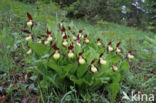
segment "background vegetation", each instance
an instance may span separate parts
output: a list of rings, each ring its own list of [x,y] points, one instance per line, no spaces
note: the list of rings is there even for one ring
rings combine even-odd
[[[111,0],[41,0],[42,1],[46,3],[52,2],[56,2],[61,8],[66,10],[67,12],[66,16],[69,17],[79,18],[83,18],[95,21],[97,20],[101,20],[113,22],[130,26],[142,28],[144,30],[150,30],[155,32],[155,28],[156,20],[155,22],[156,16],[156,9],[155,11],[156,2],[153,0]],[[40,0],[38,0],[18,0],[28,3],[34,3]]]
[[[156,9],[156,2],[153,0],[145,0],[144,3],[140,0],[138,0],[139,4],[139,7],[143,8],[144,12],[141,10],[136,8],[131,4],[137,2],[134,0],[115,0],[96,0],[96,2],[93,0],[46,0],[42,1],[36,0],[0,0],[0,95],[2,103],[9,102],[7,103],[22,102],[22,103],[29,102],[37,103],[42,102],[48,103],[55,102],[74,102],[78,103],[82,102],[97,103],[108,103],[110,102],[109,98],[105,95],[103,88],[94,92],[90,94],[85,95],[83,98],[78,95],[77,90],[74,85],[70,85],[68,88],[61,91],[53,87],[48,88],[46,81],[39,82],[43,78],[38,78],[37,74],[32,71],[37,68],[36,65],[37,61],[34,55],[30,56],[26,55],[27,48],[24,40],[25,34],[20,31],[25,28],[24,26],[27,21],[26,12],[29,11],[32,15],[35,21],[39,25],[35,29],[35,34],[45,33],[47,27],[52,28],[55,26],[63,19],[68,20],[67,25],[73,25],[80,29],[84,29],[86,33],[91,34],[100,35],[102,34],[101,38],[105,41],[114,40],[114,39],[122,42],[122,46],[124,50],[133,50],[135,57],[135,61],[131,63],[130,68],[131,75],[120,84],[120,90],[115,101],[117,103],[121,102],[122,96],[122,90],[129,94],[133,91],[139,91],[143,93],[155,93],[156,79],[155,71],[156,65],[156,35],[154,34],[156,26],[156,19],[155,13]],[[126,14],[121,13],[123,4],[126,6]],[[127,27],[122,25],[134,26],[132,27]],[[151,30],[153,32],[146,31],[143,30]],[[127,103],[127,101],[122,101],[123,102]]]

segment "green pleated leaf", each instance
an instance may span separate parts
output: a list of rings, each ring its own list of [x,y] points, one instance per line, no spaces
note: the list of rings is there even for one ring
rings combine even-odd
[[[42,56],[48,53],[49,50],[48,47],[47,47],[44,45],[39,43],[29,42],[28,45],[38,56]]]
[[[79,65],[78,69],[77,67],[77,72],[76,73],[78,78],[82,77],[86,72],[88,70],[88,66],[85,64],[81,65]]]
[[[56,65],[56,63],[54,61],[50,60],[47,64],[47,66],[54,70],[55,71],[60,75],[63,74],[63,68],[60,66]]]
[[[72,81],[79,86],[81,86],[83,82],[83,79],[79,79],[77,78],[73,75],[71,75],[70,78],[71,82]]]
[[[116,100],[117,93],[118,93],[120,88],[118,83],[114,82],[116,83],[112,83],[108,85],[108,96],[111,102],[112,103],[114,103],[115,98]]]

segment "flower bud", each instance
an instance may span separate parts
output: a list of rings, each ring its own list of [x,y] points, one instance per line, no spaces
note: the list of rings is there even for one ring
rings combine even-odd
[[[32,53],[32,49],[29,49],[27,52],[28,55]]]
[[[132,54],[128,53],[128,55],[127,55],[129,59],[134,59],[134,56]]]
[[[28,23],[27,21],[27,26],[30,27],[31,27],[33,23],[32,23],[31,19]]]
[[[79,58],[79,63],[81,64],[85,64],[85,59],[81,58],[83,57],[81,55]]]
[[[100,64],[105,65],[107,64],[107,61],[102,59],[101,57],[100,60]]]
[[[32,38],[32,36],[30,35],[24,39],[27,41],[30,41]]]
[[[95,73],[96,71],[97,73],[97,69],[92,63],[91,67],[91,71]]]
[[[70,58],[73,58],[74,57],[74,53],[70,50],[68,54],[69,59]]]
[[[56,50],[53,56],[54,59],[57,60],[60,58],[60,55],[58,50]]]
[[[108,46],[108,50],[109,52],[113,51],[113,48],[110,46]]]

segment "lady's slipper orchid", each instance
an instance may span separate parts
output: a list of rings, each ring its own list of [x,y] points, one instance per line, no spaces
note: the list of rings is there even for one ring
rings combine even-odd
[[[85,64],[85,58],[84,60],[82,56],[80,56],[79,59],[79,63],[81,64]]]
[[[94,66],[94,64],[95,60],[92,60],[90,67],[91,72],[95,73],[96,72],[98,71],[97,67]]]
[[[109,42],[107,48],[108,53],[109,52],[113,51],[113,48],[110,46],[112,42]]]
[[[101,65],[99,64],[103,65],[106,65],[107,63],[107,61],[102,58],[103,54],[102,52],[99,57],[99,58],[98,64]]]
[[[116,52],[119,53],[122,51],[118,48],[116,48]]]
[[[80,30],[79,31],[79,35],[78,33],[79,38],[83,38],[82,32],[84,31]]]
[[[79,54],[79,59],[78,57],[79,61],[79,64],[85,64],[86,61],[85,60],[82,56],[83,52],[82,52],[80,53]]]
[[[62,44],[64,45],[62,46],[67,46],[68,44],[67,40],[65,39],[64,39]]]
[[[62,36],[63,38],[66,34],[65,31],[67,30],[63,27],[61,30],[62,32]]]
[[[134,59],[134,55],[131,54],[131,52],[130,50],[127,54],[127,58],[132,59]]]
[[[100,64],[105,65],[107,64],[107,61],[102,59],[101,57],[100,60]]]
[[[49,35],[47,39],[47,41],[51,42],[52,40],[53,39],[51,35]]]
[[[66,34],[63,38],[62,45],[66,47],[68,45],[67,36]]]
[[[30,27],[31,27],[33,23],[32,24],[32,20],[31,19],[28,23],[27,21],[27,26]]]
[[[39,39],[38,43],[42,43],[41,37],[38,36],[37,38]]]
[[[30,34],[32,33],[27,30],[23,30],[23,32],[27,33],[29,36],[24,39],[27,41],[33,40],[33,36]]]
[[[60,57],[59,49],[56,45],[55,43],[53,47],[55,50],[55,51],[53,55],[53,58],[56,60],[58,60]]]
[[[28,55],[32,53],[32,49],[29,49],[27,52]]]
[[[89,40],[86,34],[84,37],[84,41],[86,44],[89,43]]]
[[[30,41],[32,38],[32,36],[30,35],[24,39],[27,41]]]
[[[112,69],[115,73],[118,69],[118,68],[115,63],[112,67]]]
[[[101,46],[102,44],[101,43],[101,39],[99,37],[97,40],[97,46]]]
[[[75,32],[72,32],[73,36],[73,40],[76,40],[77,38]]]
[[[76,44],[80,47],[81,45],[78,41]]]
[[[59,24],[59,28],[62,28],[63,27],[63,23],[66,21],[62,20]]]
[[[51,42],[53,38],[52,39],[52,35],[49,35],[52,33],[48,31],[48,28],[47,30],[47,34],[48,36],[47,41]]]
[[[53,39],[52,36],[53,35],[49,35],[52,33],[48,31],[48,28],[46,34],[47,32],[47,36],[44,35],[42,35],[48,39],[45,41],[44,42],[45,45],[47,45],[51,43]]]
[[[80,37],[79,39],[79,35],[78,35],[76,40],[75,41],[78,46],[81,46],[80,41],[81,43]]]
[[[50,41],[46,40],[47,41],[44,41],[45,46],[46,45],[50,44]]]
[[[71,27],[69,25],[68,30],[71,31]]]
[[[46,40],[42,40],[44,41],[42,43],[46,45],[50,44],[50,41]],[[47,39],[49,37],[46,35],[40,35],[43,37]]]
[[[91,71],[93,72],[97,72],[97,68],[93,65],[91,65]]]
[[[73,40],[76,40],[77,39],[74,35],[73,38]]]
[[[28,28],[29,27],[33,27],[33,20],[31,15],[29,15],[31,14],[27,12],[27,16],[29,20],[27,23]]]
[[[53,56],[55,60],[58,60],[60,57],[59,51],[57,50],[56,50]]]
[[[68,55],[69,58],[73,58],[74,56],[74,52],[72,50],[74,46],[73,45],[73,44],[69,46],[68,49],[69,50]]]
[[[116,52],[119,53],[122,51],[119,49],[119,45],[122,43],[120,41],[118,44],[117,42],[116,48]]]

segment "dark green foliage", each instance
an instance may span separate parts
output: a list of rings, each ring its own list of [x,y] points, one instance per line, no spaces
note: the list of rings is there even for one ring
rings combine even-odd
[[[149,9],[148,17],[149,25],[149,29],[155,32],[156,32],[156,1],[154,0],[147,0],[148,5],[147,6],[148,11]]]
[[[121,6],[120,2],[117,2],[113,0],[77,0],[77,1],[70,5],[71,6],[67,9],[68,11],[67,17],[68,16],[74,16],[78,18],[80,18],[84,16],[89,19],[91,19],[95,20],[100,18],[105,20],[110,21],[119,22],[121,19],[121,15],[120,17],[121,11]]]

